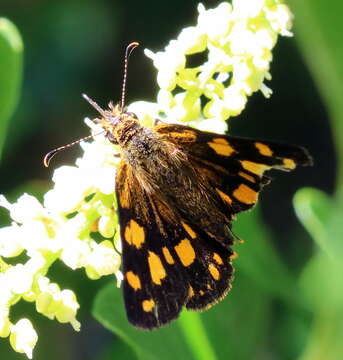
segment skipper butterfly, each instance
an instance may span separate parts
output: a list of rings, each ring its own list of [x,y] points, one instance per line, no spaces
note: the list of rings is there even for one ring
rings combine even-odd
[[[192,310],[205,310],[222,299],[230,289],[233,276],[232,260],[235,255],[232,248],[236,238],[232,231],[232,223],[237,213],[251,209],[256,204],[259,193],[271,180],[264,172],[272,169],[290,171],[299,166],[309,166],[313,163],[307,151],[302,147],[261,140],[254,140],[202,131],[183,125],[158,122],[151,128],[142,126],[136,115],[124,110],[124,96],[126,83],[128,55],[139,43],[131,43],[126,50],[123,87],[121,104],[104,110],[86,95],[86,100],[101,114],[101,119],[96,119],[112,143],[119,145],[121,160],[115,178],[122,248],[123,276],[123,290],[128,321],[138,328],[147,329],[159,328],[177,317],[183,307]],[[47,166],[50,159],[61,147],[47,154],[44,161]]]

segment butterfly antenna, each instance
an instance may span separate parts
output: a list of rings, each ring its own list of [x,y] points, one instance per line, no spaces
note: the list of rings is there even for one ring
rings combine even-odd
[[[125,52],[124,65],[124,72],[123,77],[122,88],[121,97],[120,110],[123,111],[125,102],[125,96],[127,79],[128,61],[129,57],[131,53],[139,44],[138,42],[131,42],[127,47]]]
[[[105,110],[104,110],[93,100],[85,94],[82,94],[83,98],[93,107],[102,115],[102,117],[106,118],[106,114]]]
[[[101,134],[105,132],[105,130],[102,130],[101,132],[91,135],[84,137],[66,145],[59,147],[47,153],[44,158],[43,163],[45,167],[48,167],[51,160],[57,153],[61,151],[71,147],[82,142]]]

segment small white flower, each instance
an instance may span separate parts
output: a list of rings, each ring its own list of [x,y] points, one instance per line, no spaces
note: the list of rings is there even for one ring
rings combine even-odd
[[[272,89],[271,89],[268,87],[263,83],[261,86],[261,91],[266,98],[269,98],[273,92]]]
[[[13,257],[17,256],[24,250],[22,246],[22,238],[23,234],[19,226],[14,223],[10,226],[4,227],[0,229],[0,256],[7,257]]]
[[[21,264],[16,264],[16,265],[8,269],[5,273],[5,278],[8,283],[8,286],[14,294],[22,294],[27,292],[31,289],[33,280],[33,275],[31,272],[27,271],[27,267],[25,265]]]
[[[199,28],[197,27],[191,26],[193,27],[188,27],[183,29],[180,33],[177,39],[183,52],[187,55],[190,54],[204,51],[206,49],[207,41],[205,33],[199,34]]]
[[[113,237],[116,229],[116,226],[117,222],[115,217],[113,216],[101,216],[98,223],[98,230],[101,235],[106,238],[109,238]]]
[[[230,24],[228,20],[230,18],[232,7],[228,2],[222,2],[217,8],[213,9],[206,10],[202,4],[198,4],[198,10],[199,14],[198,19],[198,26],[201,32],[207,34],[208,38],[212,41],[218,41],[222,37],[226,35],[229,30]]]
[[[55,246],[53,242],[49,237],[48,231],[44,222],[37,220],[31,220],[26,222],[20,227],[21,243],[26,250],[30,256],[34,254],[34,252],[41,250],[53,250]]]
[[[6,200],[4,196],[1,196],[0,202],[0,206],[2,206],[6,208],[10,211],[10,215],[13,220],[19,223],[23,223],[29,220],[41,217],[44,215],[44,208],[36,198],[32,196],[25,193],[18,199],[16,203],[11,204]]]
[[[64,323],[70,322],[76,332],[80,330],[80,323],[76,319],[76,314],[79,307],[75,294],[70,290],[63,290],[60,294],[60,299],[58,308],[56,310],[56,317],[59,322]]]
[[[226,107],[231,110],[230,111],[233,115],[237,115],[241,113],[245,107],[246,101],[247,103],[247,98],[244,94],[244,92],[238,87],[240,86],[230,86],[230,87],[224,90],[224,100]]]
[[[157,101],[159,105],[162,110],[172,108],[174,105],[175,107],[175,101],[171,92],[165,89],[160,89],[157,96]]]
[[[165,52],[160,52],[154,53],[150,50],[146,49],[144,51],[146,56],[150,58],[154,61],[154,66],[159,69],[168,69],[174,73],[184,68],[185,66],[186,60],[185,56],[179,47],[175,46],[175,42],[168,45]]]
[[[259,16],[263,9],[266,5],[266,1],[264,0],[233,0],[232,3],[234,9],[234,13],[236,17],[245,19],[246,18],[254,18],[258,16]]]
[[[196,124],[198,129],[204,131],[209,131],[221,134],[225,134],[228,129],[228,125],[227,122],[223,121],[221,117],[217,117],[219,118],[207,118],[200,121]]]
[[[155,119],[158,118],[159,106],[155,103],[143,101],[136,101],[138,102],[131,103],[128,107],[128,111],[135,113],[139,119],[142,124],[146,126],[153,126],[154,124]]]
[[[61,291],[58,285],[50,282],[48,278],[42,276],[37,280],[38,289],[39,293],[36,300],[36,307],[37,311],[52,319],[56,318],[59,322],[64,323],[70,322],[73,327],[78,332],[80,328],[80,323],[76,319],[76,314],[79,307],[76,297],[73,291],[65,289]]]
[[[37,282],[38,288],[38,293],[36,299],[36,308],[38,312],[43,314],[50,319],[54,319],[60,297],[60,289],[58,285],[54,283],[50,283],[49,279],[45,277],[41,277]]]
[[[159,71],[157,75],[157,82],[160,88],[163,89],[170,91],[174,89],[176,85],[176,77],[175,70],[171,68],[165,67]]]
[[[93,189],[90,177],[92,173],[88,171],[82,171],[75,167],[67,166],[63,166],[55,170],[53,177],[53,181],[55,182],[55,187],[44,195],[44,206],[52,212],[62,213],[68,213],[76,210],[77,206],[82,202],[85,197],[91,193]]]
[[[19,320],[16,324],[11,326],[10,343],[14,350],[20,353],[25,353],[28,358],[32,360],[32,351],[35,346],[38,339],[38,336],[31,323],[30,320],[24,318],[24,319]]]
[[[285,4],[279,4],[270,10],[266,10],[266,16],[267,18],[271,23],[272,28],[277,32],[280,32],[281,35],[286,36],[291,36],[293,35],[291,31],[293,19],[293,15]]]
[[[86,241],[75,238],[70,238],[65,238],[65,246],[64,246],[60,257],[63,262],[69,267],[73,270],[80,268],[86,265],[86,260],[89,255],[91,251],[89,246]]]
[[[120,259],[120,255],[114,250],[113,243],[107,240],[105,240],[98,244],[94,242],[92,244],[93,251],[89,255],[87,259],[86,274],[92,279],[97,279],[102,276],[111,274],[116,273],[119,269],[121,263]]]

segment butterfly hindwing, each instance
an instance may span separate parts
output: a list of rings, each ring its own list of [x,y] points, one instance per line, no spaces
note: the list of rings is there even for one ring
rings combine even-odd
[[[134,326],[145,329],[157,328],[169,322],[177,317],[188,295],[188,288],[183,282],[180,274],[175,267],[166,260],[163,254],[163,247],[170,245],[164,243],[165,237],[161,237],[158,225],[155,218],[154,212],[150,205],[149,199],[133,175],[128,165],[124,164],[119,168],[116,180],[116,190],[117,194],[122,247],[123,273],[124,277],[123,286],[124,298],[127,315],[129,320]],[[129,190],[125,187],[129,183]],[[124,195],[123,191],[127,191]]]
[[[129,321],[137,327],[147,329],[157,328],[169,322],[177,317],[183,306],[193,310],[200,310],[205,309],[222,299],[229,290],[233,274],[233,269],[231,263],[232,250],[223,246],[204,232],[180,218],[171,221],[171,215],[166,215],[170,210],[154,196],[148,194],[139,186],[128,165],[124,164],[119,169],[117,176],[117,193],[122,243],[122,252],[124,281],[123,285],[125,305]],[[126,184],[129,176],[130,189],[125,189],[124,181]],[[124,189],[129,192],[125,195],[121,193]]]
[[[185,267],[181,257],[180,259],[183,266],[184,276],[188,279],[189,285],[189,297],[186,304],[186,309],[200,311],[208,308],[222,299],[230,289],[234,271],[232,264],[233,251],[211,237],[200,229],[192,228],[187,224],[183,223],[183,226],[186,230],[187,236],[184,241],[189,241],[194,250],[195,257],[193,262]]]

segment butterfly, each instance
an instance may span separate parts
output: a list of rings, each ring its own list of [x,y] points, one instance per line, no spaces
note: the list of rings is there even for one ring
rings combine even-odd
[[[307,166],[313,163],[307,151],[302,147],[261,140],[255,140],[201,131],[181,124],[169,124],[159,121],[152,127],[144,127],[135,114],[124,110],[123,102],[115,107],[111,103],[106,111],[84,94],[86,99],[102,116],[97,120],[112,143],[119,145],[121,159],[115,179],[122,247],[123,293],[128,320],[134,326],[143,329],[158,328],[177,318],[183,307],[189,310],[201,311],[209,308],[225,297],[231,287],[234,272],[232,261],[235,256],[232,246],[237,239],[232,230],[232,223],[238,213],[249,210],[256,204],[259,193],[271,180],[264,172],[272,169],[290,171],[299,166]],[[125,68],[126,75],[128,51],[138,44],[133,42],[127,49]],[[54,153],[50,152],[46,158],[47,162]]]

